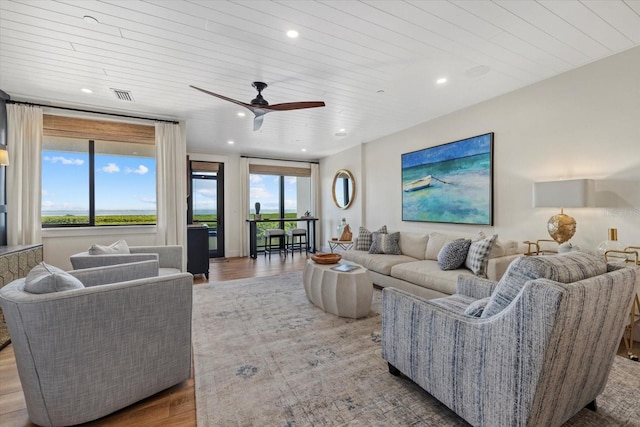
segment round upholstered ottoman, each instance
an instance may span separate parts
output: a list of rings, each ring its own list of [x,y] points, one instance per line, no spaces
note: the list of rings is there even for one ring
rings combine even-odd
[[[341,264],[325,265],[317,264],[308,259],[303,275],[303,282],[306,294],[309,300],[324,311],[341,317],[358,318],[366,316],[370,311],[373,292],[372,280],[367,269],[361,266],[353,271],[346,272],[336,271],[331,268]]]

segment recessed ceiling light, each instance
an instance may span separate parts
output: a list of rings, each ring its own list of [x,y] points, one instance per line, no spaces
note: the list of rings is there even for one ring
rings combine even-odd
[[[84,17],[83,15],[83,20],[88,23],[91,24],[97,24],[99,23],[98,19],[95,18],[89,15],[85,15]]]
[[[302,148],[301,150],[302,152],[306,152],[308,150],[306,148]]]
[[[346,129],[342,128],[336,133],[335,132],[335,136],[340,136],[338,137],[345,136],[347,135]]]
[[[90,89],[86,88],[82,88],[81,91],[85,93],[90,94],[94,92]]]
[[[299,35],[298,31],[294,30],[290,30],[286,33],[289,38],[297,38]]]
[[[233,140],[229,140],[226,142],[230,145],[233,145],[234,143],[234,141]]]
[[[488,73],[492,69],[488,66],[484,65],[477,65],[479,66],[472,67],[465,71],[465,76],[469,78],[474,78],[482,76]]]
[[[436,83],[440,85],[445,83],[449,80],[448,79],[443,77],[444,78],[440,78],[436,80]]]
[[[237,116],[240,117],[244,117],[247,115],[243,112],[237,112]]]

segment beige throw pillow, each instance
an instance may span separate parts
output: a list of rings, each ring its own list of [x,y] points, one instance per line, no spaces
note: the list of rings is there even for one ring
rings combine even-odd
[[[129,248],[125,240],[120,240],[109,246],[106,246],[94,244],[89,248],[88,253],[91,255],[116,254],[129,254],[130,252]]]

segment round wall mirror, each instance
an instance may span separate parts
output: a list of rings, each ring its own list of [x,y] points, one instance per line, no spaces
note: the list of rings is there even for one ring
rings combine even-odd
[[[356,190],[354,177],[350,171],[345,169],[341,169],[336,172],[333,180],[332,189],[332,194],[333,200],[336,206],[342,209],[348,209],[354,200]]]

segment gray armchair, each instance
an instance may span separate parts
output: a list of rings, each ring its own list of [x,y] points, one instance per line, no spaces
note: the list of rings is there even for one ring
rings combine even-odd
[[[182,271],[182,260],[183,248],[179,245],[168,245],[164,246],[128,246],[130,254],[106,254],[92,255],[87,252],[83,252],[70,256],[70,260],[72,265],[75,270],[112,265],[151,260],[156,260],[159,264],[159,274],[161,275],[177,273]]]
[[[14,348],[18,371],[31,421],[41,426],[69,426],[97,419],[188,379],[191,373],[191,320],[193,276],[187,272],[157,277],[157,261],[145,261],[121,265],[93,268],[68,272],[85,284],[85,288],[40,294],[24,292],[25,279],[19,279],[0,289],[0,304],[4,312]]]
[[[636,285],[636,271],[631,268],[608,266],[601,257],[580,253],[562,255],[518,258],[512,263],[499,283],[477,278],[459,277],[456,294],[445,298],[426,300],[393,288],[384,288],[383,295],[382,357],[389,362],[390,373],[397,375],[402,373],[474,426],[559,426],[586,406],[595,410],[595,399],[604,389],[623,331]],[[488,303],[479,318],[466,313],[483,302]]]

